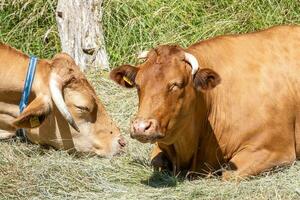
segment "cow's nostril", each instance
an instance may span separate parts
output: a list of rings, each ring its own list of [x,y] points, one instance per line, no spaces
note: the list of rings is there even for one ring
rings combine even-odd
[[[135,120],[132,125],[131,128],[132,131],[131,136],[138,134],[139,136],[139,134],[143,134],[147,133],[148,134],[154,130],[156,130],[157,124],[155,120],[151,119],[149,120]]]
[[[152,123],[151,121],[148,121],[145,127],[145,131],[146,131],[151,127]]]
[[[119,143],[121,147],[125,147],[126,146],[126,142],[124,138],[120,138],[118,141],[118,143]]]

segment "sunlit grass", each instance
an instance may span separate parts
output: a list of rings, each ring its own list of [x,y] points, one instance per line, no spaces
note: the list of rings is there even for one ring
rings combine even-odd
[[[0,41],[11,45],[19,49],[28,54],[33,54],[42,57],[47,58],[51,58],[56,52],[60,51],[60,43],[57,31],[56,23],[55,18],[55,13],[56,1],[52,0],[0,0]]]
[[[152,199],[285,199],[300,199],[300,162],[289,167],[276,170],[276,173],[266,173],[261,176],[239,183],[221,181],[217,178],[203,179],[189,181],[163,173],[153,173],[148,157],[151,146],[143,144],[129,138],[128,133],[130,119],[136,111],[137,107],[136,91],[122,89],[107,79],[107,74],[91,70],[87,75],[110,114],[121,129],[129,144],[126,153],[111,160],[94,157],[78,157],[62,151],[47,150],[38,146],[10,141],[0,142],[0,199]],[[225,0],[168,0],[105,0],[104,5],[105,10],[103,19],[107,49],[112,67],[125,63],[133,63],[137,61],[135,56],[138,51],[149,48],[162,43],[177,43],[185,47],[197,41],[221,34],[240,33],[257,30],[278,24],[300,23],[300,1]],[[55,13],[56,0],[0,0],[0,40],[20,49],[25,52],[34,54],[40,57],[51,58],[55,53],[61,51],[55,21]]]

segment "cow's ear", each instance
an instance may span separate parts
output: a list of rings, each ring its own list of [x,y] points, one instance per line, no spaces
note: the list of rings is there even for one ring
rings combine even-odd
[[[206,68],[202,69],[200,69],[194,76],[194,84],[197,90],[204,91],[212,89],[218,85],[219,83],[220,85],[221,80],[220,76],[214,71],[210,69]]]
[[[50,113],[51,111],[51,101],[50,97],[42,95],[35,98],[24,110],[13,122],[13,125],[18,128],[34,128],[38,127],[43,123]]]
[[[77,71],[79,68],[75,63],[74,59],[72,57],[65,53],[58,53],[60,54],[56,54],[51,61],[52,61],[51,65],[52,69],[52,72],[55,72],[60,78],[63,85],[66,83],[68,83],[73,77],[74,79],[74,71]]]
[[[138,71],[138,68],[134,67],[130,65],[123,65],[114,69],[110,72],[110,78],[120,85],[124,87],[131,88],[135,86],[135,78]]]

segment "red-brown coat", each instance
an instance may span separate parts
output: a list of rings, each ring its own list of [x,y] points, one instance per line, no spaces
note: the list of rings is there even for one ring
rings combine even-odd
[[[185,49],[177,46],[167,45],[160,46],[148,52],[146,61],[136,67],[124,65],[112,71],[111,78],[121,85],[128,87],[137,86],[139,96],[139,109],[136,118],[133,122],[131,136],[142,142],[156,143],[152,156],[152,163],[158,167],[164,167],[170,161],[175,171],[187,170],[202,173],[208,173],[219,169],[227,164],[228,168],[223,173],[224,179],[233,176],[243,177],[257,174],[278,165],[290,164],[300,156],[300,26],[278,26],[263,31],[247,34],[222,36],[196,43]],[[199,65],[199,69],[195,75],[191,75],[191,62],[186,55],[187,53],[195,57]]]

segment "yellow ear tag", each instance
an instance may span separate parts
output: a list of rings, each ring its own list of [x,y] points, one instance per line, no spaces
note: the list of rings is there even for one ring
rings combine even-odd
[[[123,76],[123,80],[131,86],[134,84],[127,78],[128,77]]]
[[[36,116],[32,117],[30,119],[30,124],[32,128],[34,128],[40,125],[40,122],[38,117]]]

